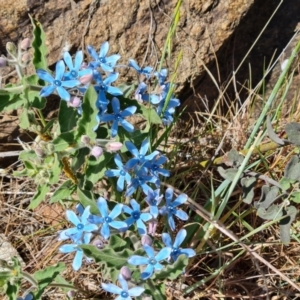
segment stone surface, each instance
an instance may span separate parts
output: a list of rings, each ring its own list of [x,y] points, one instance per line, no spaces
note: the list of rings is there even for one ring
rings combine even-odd
[[[99,0],[72,0],[64,1],[52,0],[48,1],[36,0],[23,0],[17,1],[12,5],[9,1],[0,0],[1,9],[0,14],[0,51],[5,55],[5,43],[11,40],[15,42],[31,35],[31,27],[28,12],[42,24],[47,34],[47,43],[49,51],[49,65],[53,64],[60,58],[63,48],[69,49],[73,54],[76,49],[85,48],[88,43],[99,49],[102,42],[108,40],[111,47],[110,53],[119,53],[123,56],[121,63],[126,64],[129,58],[134,58],[142,65],[158,63],[160,58],[177,0],[111,0],[107,1]],[[202,61],[207,64],[214,59],[214,52],[218,50],[230,36],[248,10],[254,0],[237,0],[233,1],[227,0],[184,0],[180,9],[181,17],[177,35],[173,43],[172,61],[166,63],[171,70],[180,51],[183,50],[183,56],[179,71],[178,82],[178,91],[182,90],[189,80],[199,78],[203,73]]]

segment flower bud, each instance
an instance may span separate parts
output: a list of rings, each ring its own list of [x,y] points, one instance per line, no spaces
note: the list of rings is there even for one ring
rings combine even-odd
[[[82,137],[81,135],[81,142],[86,145],[89,145],[90,143],[90,139],[87,135],[83,135]]]
[[[11,42],[8,42],[6,45],[6,49],[9,54],[13,57],[16,58],[17,56],[17,48],[15,44]]]
[[[6,58],[2,57],[0,57],[0,68],[3,68],[7,66],[7,62]]]
[[[129,281],[131,278],[131,272],[129,268],[125,266],[123,266],[120,271],[120,273],[126,281]]]
[[[80,83],[84,85],[88,83],[92,80],[93,76],[92,74],[88,74],[81,76],[79,79]]]
[[[36,148],[35,151],[36,155],[41,158],[45,157],[45,151],[44,150],[40,148]]]
[[[107,151],[110,152],[115,152],[121,149],[123,145],[122,143],[118,142],[109,142],[109,143],[105,145]]]
[[[80,106],[81,104],[81,99],[79,97],[73,96],[75,97],[71,97],[70,101],[67,102],[68,107],[72,107],[76,108]]]
[[[103,150],[102,148],[98,146],[94,146],[91,151],[90,154],[92,155],[97,159],[103,154]]]
[[[71,290],[67,292],[67,296],[70,298],[76,297],[74,296],[76,295],[75,291]]]
[[[22,57],[22,63],[27,64],[30,62],[31,58],[29,53],[25,53]]]
[[[152,239],[147,235],[143,235],[141,239],[141,241],[142,245],[146,245],[151,246],[152,244]]]
[[[104,248],[104,244],[102,240],[98,238],[97,238],[93,240],[91,244],[95,246],[99,249],[100,249]]]
[[[157,228],[157,221],[156,219],[152,219],[148,224],[148,233],[153,236],[154,236]]]
[[[25,39],[21,41],[20,45],[21,49],[26,51],[31,45],[30,40],[29,38],[25,38]]]

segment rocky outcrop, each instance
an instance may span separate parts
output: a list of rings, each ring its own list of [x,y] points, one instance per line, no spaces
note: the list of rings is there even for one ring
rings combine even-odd
[[[154,65],[159,62],[177,0],[72,0],[64,1],[52,0],[48,1],[36,0],[23,0],[12,2],[0,0],[1,7],[0,16],[0,51],[5,55],[5,44],[9,41],[17,41],[25,37],[30,37],[32,28],[28,16],[28,12],[42,24],[47,34],[47,43],[49,51],[48,61],[50,65],[59,59],[64,47],[73,52],[90,44],[99,49],[102,42],[108,40],[111,48],[110,53],[118,53],[122,55],[122,63],[126,64],[129,58],[134,58],[142,65]],[[254,0],[191,0],[187,1],[183,0],[180,12],[181,16],[176,36],[173,42],[173,51],[171,61],[167,61],[168,67],[172,70],[176,58],[182,49],[183,55],[178,78],[178,91],[182,90],[192,80],[199,79],[203,73],[203,62],[207,64],[214,59],[214,55],[231,35],[247,13]]]

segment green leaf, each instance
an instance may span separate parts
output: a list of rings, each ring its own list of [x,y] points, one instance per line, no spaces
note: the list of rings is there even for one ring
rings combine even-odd
[[[75,131],[69,131],[71,132],[67,132],[63,133],[53,140],[54,149],[56,152],[60,152],[64,151],[71,150],[77,146],[77,144],[75,140]]]
[[[5,282],[7,283],[7,287],[6,292],[7,295],[9,300],[16,300],[17,298],[18,293],[20,284],[17,282],[12,283],[9,281]]]
[[[263,207],[259,207],[257,211],[257,215],[261,218],[265,220],[273,220],[282,216],[282,212],[281,208],[276,205],[272,204],[274,205],[272,205],[266,209]]]
[[[282,219],[281,219],[279,223],[280,227],[280,236],[282,243],[287,244],[291,243],[290,242],[290,230],[291,224],[295,219],[297,214],[297,210],[294,206],[290,206],[285,209],[283,209],[282,214],[283,216],[287,216]]]
[[[279,192],[279,188],[275,186],[270,187],[265,185],[266,186],[263,186],[261,190],[262,192],[261,197],[259,201],[254,203],[254,207],[257,208],[262,208],[266,209],[275,201],[277,196]]]
[[[294,192],[293,192],[290,197],[291,201],[293,201],[295,203],[300,203],[300,192],[298,191]]]
[[[19,126],[24,129],[28,129],[30,125],[29,110],[24,107],[20,115],[19,121]]]
[[[24,106],[24,103],[26,103],[25,99],[19,94],[10,94],[6,95],[1,95],[0,98],[0,112],[6,112],[18,109],[19,108]]]
[[[90,181],[94,184],[104,177],[104,174],[106,170],[106,166],[107,162],[111,159],[113,155],[110,153],[104,153],[104,154],[97,159],[97,160],[93,157],[89,158],[87,167],[85,173],[86,179]]]
[[[76,189],[76,185],[73,184],[71,180],[67,180],[59,187],[56,190],[53,194],[51,198],[50,203],[58,202],[59,201],[68,198],[74,193]]]
[[[220,167],[218,167],[217,170],[221,176],[225,179],[230,180],[228,181],[233,181],[235,177],[238,172],[238,169],[232,168],[230,168],[225,170],[224,168]]]
[[[283,190],[287,190],[290,189],[291,186],[294,182],[295,184],[295,181],[285,177],[282,177],[279,182],[279,183]]]
[[[233,149],[231,149],[227,154],[228,163],[227,164],[236,168],[239,167],[242,163],[244,159],[244,156],[240,154],[237,150]]]
[[[86,147],[84,148],[78,149],[74,155],[73,159],[72,160],[71,167],[72,165],[72,170],[76,171],[80,169],[85,162],[87,157],[90,153],[90,149]]]
[[[96,138],[96,133],[94,129],[98,124],[96,117],[98,113],[98,108],[96,107],[96,103],[98,95],[93,86],[90,86],[86,92],[84,96],[82,107],[82,115],[79,119],[77,125],[77,127],[78,125],[76,138],[79,142],[82,135],[87,135],[91,140],[95,140]]]
[[[90,210],[92,214],[98,214],[99,212],[98,207],[97,209],[96,201],[95,201],[93,193],[90,191],[83,190],[78,187],[77,188],[77,196],[78,194],[79,201],[84,207],[89,206],[91,206],[91,210]]]
[[[65,264],[63,263],[59,263],[55,266],[51,266],[46,268],[46,269],[35,272],[33,276],[38,282],[38,290],[34,294],[37,299],[41,298],[42,295],[46,287],[53,282],[58,275],[65,269]]]
[[[288,139],[290,142],[297,146],[300,146],[300,124],[298,123],[292,122],[288,124],[287,124],[285,128],[286,134],[287,132]]]
[[[51,175],[49,181],[50,184],[55,184],[59,181],[60,175],[62,171],[62,166],[58,157],[57,153],[54,153],[53,156],[52,162]]]
[[[174,263],[165,267],[159,272],[155,272],[153,277],[150,279],[157,280],[163,280],[167,279],[174,280],[178,277],[184,272],[185,268],[188,264],[188,262],[189,258],[185,255],[183,254],[181,255],[180,255]]]
[[[254,197],[254,189],[256,181],[256,178],[254,177],[251,177],[247,178],[242,178],[241,180],[241,184],[243,192],[243,196],[242,196],[244,204],[245,203],[250,204],[252,201]]]
[[[41,24],[36,20],[34,19],[29,15],[32,24],[34,29],[33,30],[34,40],[33,38],[32,46],[34,50],[33,58],[32,62],[35,67],[35,69],[43,69],[47,71],[48,71],[48,65],[46,60],[47,52],[47,48],[45,43],[46,39],[46,36]]]
[[[48,185],[42,185],[44,186],[39,186],[38,185],[37,192],[33,198],[32,197],[31,202],[29,206],[29,209],[35,209],[44,199],[45,201],[46,194],[49,192],[50,188]]]
[[[286,166],[285,169],[284,173],[284,177],[289,178],[287,179],[293,180],[300,181],[300,168],[299,157],[295,155],[290,159],[290,160]]]
[[[63,133],[68,132],[74,129],[75,126],[79,119],[79,115],[77,111],[73,108],[68,106],[66,101],[60,101],[60,106],[59,110],[58,119],[60,127],[60,133]]]
[[[135,90],[136,90],[137,86],[137,84],[133,83],[135,84],[128,85],[125,83],[123,83],[118,86],[118,87],[123,93],[123,97],[126,98],[130,98],[130,97]]]

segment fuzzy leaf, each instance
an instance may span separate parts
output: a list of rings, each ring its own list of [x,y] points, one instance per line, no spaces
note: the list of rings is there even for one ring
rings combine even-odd
[[[33,210],[34,209],[44,200],[45,200],[46,194],[50,191],[50,187],[46,184],[42,186],[38,186],[37,191],[37,192],[31,200],[31,202],[28,208]]]
[[[228,181],[233,181],[238,171],[238,169],[233,168],[227,169],[225,170],[224,168],[220,167],[218,167],[217,170],[221,176],[225,179],[230,180]]]
[[[186,266],[188,265],[188,261],[189,259],[186,255],[182,254],[177,259],[172,265],[168,265],[159,272],[155,272],[152,278],[151,276],[151,279],[156,280],[163,280],[167,279],[174,280],[179,276],[183,274]]]
[[[77,188],[77,193],[79,200],[80,203],[85,207],[90,205],[91,207],[91,213],[94,214],[98,214],[99,212],[98,207],[97,209],[96,201],[95,201],[93,193],[90,191],[83,190],[78,187]]]
[[[59,159],[57,153],[54,153],[52,161],[51,176],[50,174],[49,183],[52,184],[56,184],[59,180],[60,175],[62,170],[62,167]]]
[[[285,177],[282,177],[279,182],[279,183],[283,190],[287,190],[290,189],[291,186],[294,182],[295,184],[295,181]]]
[[[287,124],[285,128],[286,134],[287,132],[288,139],[290,142],[297,146],[300,146],[300,124],[298,123],[292,122],[288,124]]]
[[[73,184],[71,180],[67,180],[59,187],[56,190],[53,194],[51,198],[50,203],[58,202],[59,201],[68,198],[73,194],[76,189],[76,185]]]
[[[280,236],[282,243],[287,244],[291,243],[290,242],[290,230],[291,224],[295,219],[297,214],[297,210],[294,206],[290,206],[285,209],[283,209],[282,214],[283,216],[287,216],[282,219],[281,219],[279,223],[280,227]]]
[[[29,15],[32,24],[34,29],[33,30],[34,40],[33,38],[32,46],[34,50],[33,58],[32,62],[36,69],[43,69],[47,71],[48,71],[48,66],[46,58],[47,54],[47,48],[45,43],[46,39],[45,33],[40,23]]]
[[[279,137],[275,132],[272,126],[271,121],[269,115],[267,118],[267,129],[268,135],[272,141],[273,140],[276,143],[280,145],[284,145],[285,144],[284,140],[283,140],[280,138]]]
[[[53,140],[54,150],[57,152],[66,151],[70,149],[71,150],[70,148],[75,148],[77,144],[75,140],[75,131],[68,131],[70,132],[63,133]]]
[[[257,211],[257,215],[261,218],[265,220],[273,220],[276,218],[280,218],[282,215],[282,211],[280,207],[276,205],[272,205],[266,210],[265,208],[261,207],[259,207]]]
[[[254,207],[258,209],[259,208],[267,209],[271,204],[275,201],[279,191],[279,188],[275,186],[270,187],[265,185],[265,186],[262,187],[262,192],[261,197],[259,201],[254,203]]]
[[[300,168],[299,157],[295,155],[290,159],[290,160],[286,166],[285,168],[284,175],[287,178],[293,180],[299,181],[300,179]]]
[[[256,181],[256,178],[254,177],[250,177],[248,178],[243,178],[242,177],[241,182],[243,193],[243,202],[249,204],[251,203],[254,197],[254,189]]]
[[[98,110],[96,106],[96,103],[98,95],[93,86],[90,86],[86,92],[85,93],[82,105],[82,115],[79,119],[77,125],[78,126],[76,138],[79,142],[82,135],[86,135],[92,139],[90,140],[95,140],[97,135],[94,129],[98,124],[96,117],[98,113]]]
[[[74,129],[75,126],[79,119],[79,115],[76,109],[67,106],[67,102],[65,101],[60,101],[60,106],[58,115],[58,119],[60,128],[60,133],[63,133],[68,132]]]
[[[234,166],[236,168],[240,166],[244,159],[244,156],[240,154],[237,150],[233,149],[231,149],[227,154],[227,164],[230,166]]]
[[[40,97],[39,93],[41,92],[32,90],[29,87],[24,90],[24,94],[25,98],[28,102],[29,106],[32,107],[39,109],[43,109],[45,107],[46,103],[46,98],[42,97]],[[24,80],[26,80],[26,84],[37,85],[39,79],[37,75],[34,74],[29,76]]]
[[[290,197],[291,201],[293,201],[295,203],[300,203],[300,193],[298,190],[297,192],[293,192]]]
[[[23,95],[15,94],[11,94],[11,93],[7,95],[1,95],[0,98],[0,112],[6,112],[10,111],[15,110],[23,106],[26,101],[25,100],[22,96]]]
[[[53,282],[58,275],[65,269],[65,267],[64,263],[59,263],[55,266],[51,266],[39,271],[35,272],[33,276],[38,282],[38,289],[34,294],[36,298],[36,299],[40,299],[46,287]]]

